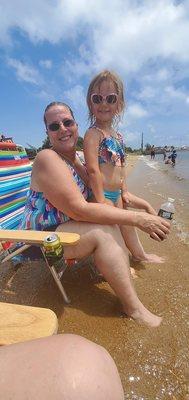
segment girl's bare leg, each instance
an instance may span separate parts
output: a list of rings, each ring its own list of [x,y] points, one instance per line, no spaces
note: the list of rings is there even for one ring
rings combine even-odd
[[[144,261],[148,263],[162,263],[166,260],[162,257],[158,256],[154,254],[150,254],[146,253],[145,252],[139,239],[136,228],[132,226],[127,226],[122,225],[120,228],[124,241],[134,260],[137,261]],[[123,203],[121,197],[117,203],[117,207],[122,208],[123,208]]]
[[[95,262],[95,264],[112,288],[122,303],[124,312],[130,317],[149,326],[154,327],[158,326],[161,322],[161,318],[153,314],[145,308],[138,298],[132,283],[129,267],[129,260],[128,253],[119,228],[118,226],[102,226],[102,225],[71,221],[59,226],[57,230],[62,231],[73,232],[81,234],[81,238],[78,244],[74,246],[66,246],[64,250],[65,258],[83,258],[93,253]]]
[[[130,252],[134,260],[139,262],[144,261],[147,263],[164,263],[165,261],[164,257],[161,257],[157,255],[153,254],[145,253],[145,252],[139,239],[136,228],[132,226],[128,226],[122,225],[124,226],[120,226],[120,229],[127,248]]]

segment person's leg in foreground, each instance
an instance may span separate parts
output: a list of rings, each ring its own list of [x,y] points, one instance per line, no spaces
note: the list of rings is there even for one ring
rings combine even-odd
[[[80,336],[68,334],[56,335],[49,337],[2,347],[0,349],[0,397],[4,400],[8,400],[12,399],[17,400],[89,400],[123,400],[124,396],[123,389],[116,365],[108,352],[102,347]]]
[[[118,226],[105,226],[94,224],[75,222],[71,221],[59,226],[57,230],[62,231],[73,232],[81,234],[81,238],[78,244],[74,246],[66,246],[64,249],[65,258],[83,258],[93,253],[96,266],[112,288],[122,303],[124,312],[130,317],[137,321],[137,322],[144,323],[149,326],[154,327],[158,326],[161,322],[161,318],[153,314],[145,308],[138,298],[132,283],[130,271],[128,252],[119,228]]]

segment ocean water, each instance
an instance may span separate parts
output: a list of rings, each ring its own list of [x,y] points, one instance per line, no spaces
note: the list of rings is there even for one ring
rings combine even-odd
[[[177,181],[184,180],[188,182],[188,191],[189,189],[189,151],[185,150],[181,151],[177,151],[177,155],[175,167],[164,163],[162,154],[158,154],[156,155],[154,160],[150,160],[150,156],[144,156],[144,161],[152,168],[165,172],[169,174],[170,178],[174,179]]]
[[[177,234],[180,240],[182,240],[185,244],[189,244],[189,151],[186,150],[182,151],[178,151],[177,154],[176,165],[174,166],[164,163],[162,154],[156,155],[155,159],[151,161],[150,156],[141,156],[132,174],[132,178],[134,178],[133,174],[140,176],[140,185],[142,185],[148,189],[152,196],[157,210],[168,197],[171,197],[175,199],[175,214],[173,222],[177,230]]]

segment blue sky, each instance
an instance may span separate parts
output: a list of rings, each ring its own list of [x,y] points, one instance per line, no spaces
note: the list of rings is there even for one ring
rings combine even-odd
[[[124,83],[127,106],[120,128],[125,136],[127,145],[136,148],[140,147],[142,131],[144,135],[144,143],[159,145],[189,145],[189,5],[189,1],[158,0],[28,0],[0,0],[0,132],[13,137],[16,142],[25,145],[29,143],[37,147],[41,145],[45,135],[43,123],[43,111],[48,103],[55,100],[67,102],[73,109],[80,128],[81,137],[87,128],[87,109],[85,99],[88,85],[92,77],[103,69],[113,69],[120,75]]]

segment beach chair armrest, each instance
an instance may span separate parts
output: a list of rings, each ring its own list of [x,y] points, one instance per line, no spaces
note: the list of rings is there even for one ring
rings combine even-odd
[[[1,228],[0,233],[0,241],[5,241],[7,240],[13,242],[22,242],[30,244],[42,245],[44,241],[44,240],[47,236],[52,235],[52,232],[44,231],[21,230],[2,230]],[[75,233],[60,232],[56,232],[60,240],[60,243],[64,246],[69,245],[73,245],[77,244],[80,238],[80,235]]]

